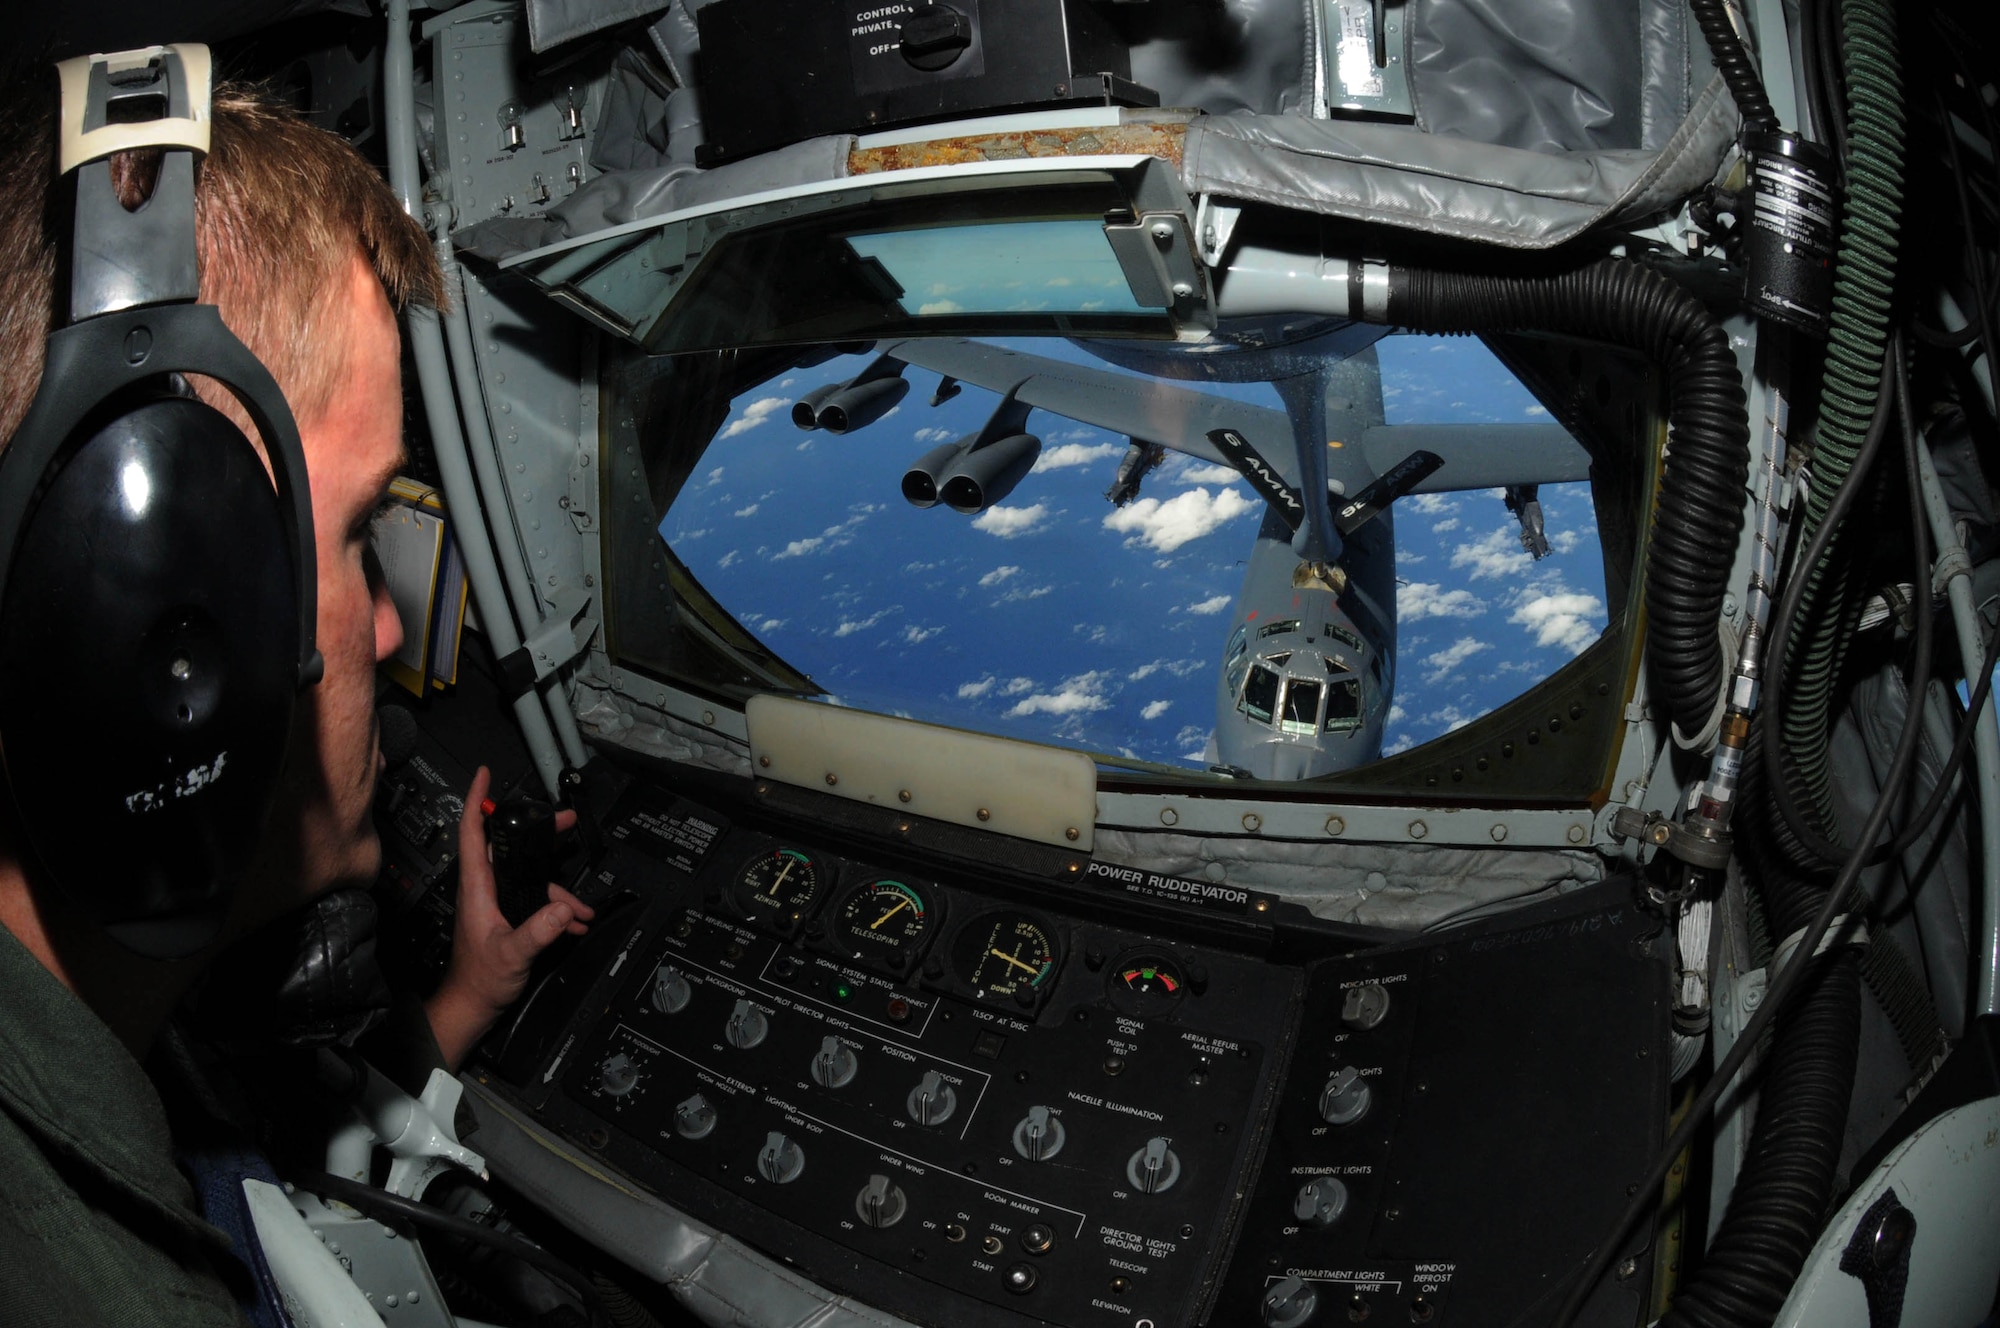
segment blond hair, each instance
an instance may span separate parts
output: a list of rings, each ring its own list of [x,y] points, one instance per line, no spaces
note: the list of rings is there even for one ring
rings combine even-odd
[[[340,387],[345,355],[331,353],[353,255],[366,257],[395,308],[442,306],[443,278],[426,232],[405,213],[379,173],[347,143],[251,88],[223,83],[215,89],[210,152],[197,167],[196,213],[201,299],[217,305],[226,324],[270,370],[300,421],[313,421],[331,405]],[[66,211],[54,186],[55,81],[50,77],[0,92],[11,106],[0,109],[0,446],[16,431],[39,386],[46,338],[57,316],[56,266]],[[157,153],[135,152],[114,159],[114,181],[128,207],[148,195],[159,163]],[[244,423],[231,400],[215,402]]]

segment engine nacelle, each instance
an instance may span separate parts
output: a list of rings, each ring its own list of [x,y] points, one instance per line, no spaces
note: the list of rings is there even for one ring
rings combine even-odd
[[[963,453],[972,439],[968,437],[955,443],[942,444],[926,452],[906,471],[901,483],[901,490],[905,500],[917,508],[930,508],[939,502],[943,477]]]
[[[955,511],[969,515],[978,513],[1005,498],[1033,466],[1041,451],[1041,440],[1033,435],[1022,433],[1000,438],[984,446],[964,452],[943,475],[939,490],[940,499]]]
[[[816,425],[838,436],[873,423],[898,404],[910,388],[908,382],[900,376],[877,378],[843,387],[817,407],[815,419]]]
[[[813,390],[793,404],[791,415],[793,423],[802,430],[811,431],[819,427],[818,414],[820,407],[845,385],[843,384],[827,384]]]

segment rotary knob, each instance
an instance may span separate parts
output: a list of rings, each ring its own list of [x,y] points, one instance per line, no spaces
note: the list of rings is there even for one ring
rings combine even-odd
[[[1128,1159],[1126,1174],[1133,1187],[1144,1194],[1161,1193],[1171,1188],[1180,1178],[1181,1162],[1165,1137],[1156,1136],[1151,1138]]]
[[[926,1071],[918,1085],[910,1091],[906,1104],[909,1116],[920,1125],[932,1126],[944,1123],[952,1116],[956,1107],[956,1095],[951,1085],[943,1080],[938,1071]]]
[[[1323,1089],[1318,1105],[1320,1116],[1330,1124],[1339,1125],[1350,1124],[1362,1118],[1370,1107],[1372,1094],[1368,1084],[1361,1079],[1356,1068],[1348,1066],[1333,1072]]]
[[[698,1140],[710,1134],[715,1128],[717,1117],[714,1107],[703,1094],[697,1093],[676,1105],[674,1116],[674,1127],[677,1134],[691,1140]]]
[[[804,1169],[805,1159],[803,1151],[797,1143],[781,1132],[774,1131],[769,1133],[757,1157],[758,1172],[767,1179],[778,1184],[788,1184],[797,1179]]]
[[[731,1046],[741,1049],[751,1049],[762,1043],[769,1032],[769,1022],[764,1012],[747,999],[738,999],[725,1025],[725,1038]]]
[[[1066,1131],[1059,1117],[1052,1115],[1048,1107],[1035,1104],[1015,1127],[1012,1140],[1015,1151],[1022,1157],[1032,1162],[1047,1161],[1060,1152],[1066,1141]]]
[[[823,1087],[839,1089],[852,1081],[858,1071],[858,1060],[854,1051],[837,1037],[829,1035],[823,1038],[821,1045],[811,1064],[810,1071],[813,1079]]]
[[[906,1194],[886,1176],[873,1173],[857,1196],[855,1203],[856,1210],[862,1221],[870,1227],[885,1228],[893,1226],[902,1219],[907,1210]]]
[[[1348,989],[1343,998],[1341,1020],[1347,1027],[1359,1031],[1372,1029],[1382,1022],[1390,1009],[1390,996],[1383,984],[1371,982]]]
[[[1302,1186],[1294,1197],[1293,1214],[1303,1226],[1323,1229],[1332,1226],[1343,1213],[1348,1201],[1348,1189],[1341,1180],[1330,1176],[1322,1176],[1309,1181]]]
[[[692,997],[691,986],[686,978],[678,969],[664,965],[657,970],[650,999],[654,1009],[667,1014],[675,1014],[686,1008]]]
[[[608,1058],[601,1067],[600,1082],[604,1091],[615,1097],[621,1097],[629,1093],[636,1084],[638,1077],[638,1068],[627,1054],[619,1052]]]
[[[1312,1285],[1295,1276],[1286,1276],[1266,1288],[1260,1303],[1261,1315],[1266,1328],[1298,1328],[1312,1318],[1317,1307],[1317,1291]]]

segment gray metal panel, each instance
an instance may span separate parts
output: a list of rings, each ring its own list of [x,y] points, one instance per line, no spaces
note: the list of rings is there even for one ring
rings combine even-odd
[[[1465,424],[1461,425],[1384,425],[1367,429],[1360,442],[1368,465],[1378,476],[1415,451],[1424,449],[1438,455],[1446,464],[1414,487],[1412,493],[1447,492],[1485,489],[1517,484],[1575,482],[1589,479],[1590,455],[1560,425]]]
[[[1540,152],[1433,135],[1405,126],[1267,116],[1205,117],[1188,125],[1182,179],[1190,194],[1214,193],[1294,209],[1524,249],[1550,248],[1594,226],[1643,219],[1710,181],[1735,135],[1740,117],[1719,78],[1710,80],[1659,154],[1636,150]]]
[[[1326,919],[1406,930],[1429,928],[1593,884],[1609,876],[1605,858],[1584,850],[1449,847],[1444,845],[1354,842],[1354,838],[1315,842],[1220,837],[1107,828],[1101,824],[1096,835],[1098,859],[1191,879],[1224,882],[1274,893]],[[1505,825],[1510,812],[1482,812],[1483,820]],[[1231,802],[1234,812],[1254,803]]]
[[[903,1320],[817,1286],[793,1270],[665,1204],[595,1159],[578,1153],[471,1076],[464,1076],[465,1099],[480,1121],[474,1134],[492,1172],[574,1233],[646,1276],[663,1284],[702,1322],[722,1326],[754,1325],[758,1328],[911,1328]]]

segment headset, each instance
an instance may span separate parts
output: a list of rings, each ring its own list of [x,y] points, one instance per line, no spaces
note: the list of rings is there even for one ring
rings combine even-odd
[[[71,199],[66,266],[68,317],[49,334],[39,391],[0,459],[0,752],[23,863],[130,950],[153,959],[184,958],[214,941],[257,849],[278,783],[298,694],[323,672],[314,639],[317,583],[308,477],[296,423],[273,377],[197,295],[195,161],[209,151],[211,64],[206,46],[182,44],[62,61],[57,209]],[[135,149],[161,149],[158,183],[143,205],[128,213],[114,191],[110,156]],[[240,402],[264,441],[271,474],[238,427],[187,391],[185,375],[216,379]]]

